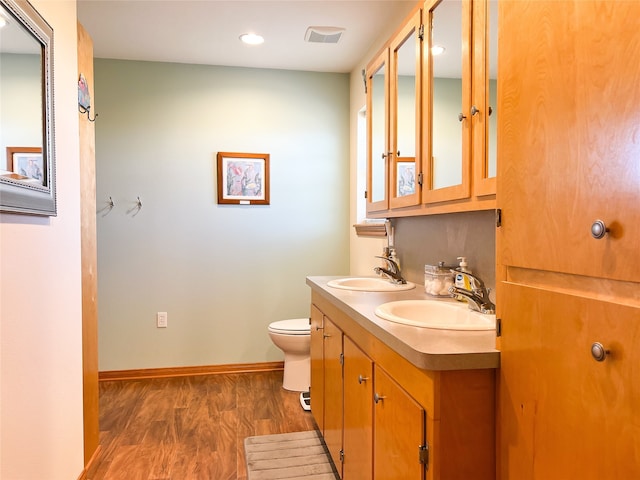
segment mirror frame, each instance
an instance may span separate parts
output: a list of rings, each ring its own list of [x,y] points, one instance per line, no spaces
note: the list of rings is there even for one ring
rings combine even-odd
[[[42,147],[45,171],[45,180],[44,185],[33,185],[0,176],[0,212],[14,213],[45,216],[57,216],[55,165],[54,108],[53,101],[53,29],[31,4],[25,0],[0,0],[0,4],[11,13],[42,47],[42,80],[43,120],[42,130],[43,134]]]

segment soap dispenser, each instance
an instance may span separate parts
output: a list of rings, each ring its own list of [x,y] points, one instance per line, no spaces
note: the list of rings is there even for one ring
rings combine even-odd
[[[454,282],[456,287],[464,290],[471,291],[471,286],[470,282],[469,277],[460,273],[456,273]],[[471,274],[472,272],[467,268],[468,266],[466,259],[466,257],[462,256],[456,258],[460,261],[459,266],[455,269],[459,272],[465,272]],[[466,301],[465,297],[456,294],[455,298],[460,301]]]

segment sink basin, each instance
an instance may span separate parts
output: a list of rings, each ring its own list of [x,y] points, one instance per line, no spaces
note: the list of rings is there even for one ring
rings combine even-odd
[[[408,290],[415,288],[415,284],[410,282],[403,284],[396,284],[392,283],[387,279],[376,277],[351,277],[332,280],[327,283],[327,286],[340,289],[359,291],[380,292],[388,292]]]
[[[408,325],[435,329],[458,330],[495,330],[495,315],[483,314],[469,310],[466,303],[457,303],[433,300],[405,300],[385,303],[376,308],[375,313],[378,317],[394,322]]]

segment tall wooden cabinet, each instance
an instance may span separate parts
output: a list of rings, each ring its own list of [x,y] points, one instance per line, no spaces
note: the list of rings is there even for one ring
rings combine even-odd
[[[640,478],[640,389],[637,382],[640,359],[640,119],[639,111],[640,47],[640,2],[579,0],[553,1],[528,1],[500,3],[499,89],[498,200],[503,225],[497,230],[498,282],[497,309],[502,326],[499,386],[498,451],[499,478],[503,480],[627,478]]]

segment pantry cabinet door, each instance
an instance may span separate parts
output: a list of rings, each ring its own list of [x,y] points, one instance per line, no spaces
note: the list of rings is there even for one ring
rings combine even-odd
[[[498,205],[502,212],[501,243],[503,264],[520,267],[637,282],[640,265],[640,89],[637,82],[640,77],[640,1],[613,1],[577,0],[573,1],[509,1],[500,3],[500,41],[498,67],[498,143]],[[601,240],[592,237],[592,227],[598,219],[610,230]]]
[[[631,479],[640,477],[640,335],[640,308],[508,283],[503,285],[501,359],[499,398],[499,436],[500,478],[504,480]],[[602,361],[597,361],[591,353],[595,343],[599,343],[609,352]]]
[[[419,447],[425,444],[425,410],[379,366],[374,365],[374,384],[374,480],[423,480],[425,472],[424,466],[419,460]]]

